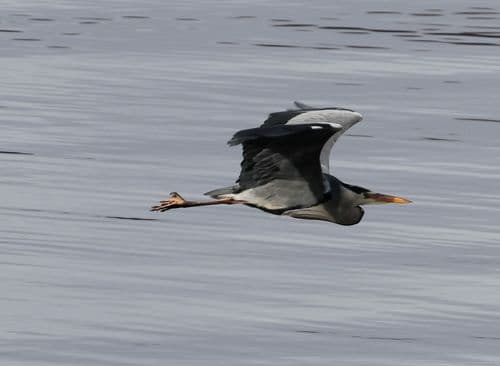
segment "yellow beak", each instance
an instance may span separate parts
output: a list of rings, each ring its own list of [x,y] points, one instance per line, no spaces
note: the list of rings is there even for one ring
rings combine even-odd
[[[364,194],[366,198],[378,203],[387,203],[406,204],[410,203],[413,201],[404,198],[395,196],[376,193],[368,192]]]

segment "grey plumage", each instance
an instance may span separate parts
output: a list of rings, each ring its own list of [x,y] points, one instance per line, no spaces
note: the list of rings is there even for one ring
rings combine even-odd
[[[319,160],[322,145],[339,129],[326,124],[277,126],[244,130],[237,132],[229,142],[230,145],[243,144],[243,158],[240,175],[235,186],[206,193],[215,198],[231,196],[236,199],[243,199],[253,206],[277,213],[281,213],[287,210],[314,205],[324,200],[326,190]]]
[[[227,142],[231,146],[243,144],[243,158],[240,175],[235,185],[211,191],[205,194],[215,198],[231,198],[244,201],[249,205],[271,213],[287,215],[292,217],[325,220],[348,224],[359,222],[363,210],[356,210],[356,217],[343,218],[348,210],[339,209],[341,202],[341,188],[338,180],[334,177],[323,173],[320,158],[324,145],[337,134],[343,133],[344,128],[341,124],[328,122],[337,116],[336,111],[349,112],[354,114],[354,124],[359,118],[352,111],[341,108],[322,108],[316,109],[299,102],[294,102],[299,109],[271,113],[260,127],[239,131]],[[316,112],[322,111],[315,115],[327,120],[317,122],[293,124],[293,118],[302,115],[302,120],[307,121],[304,117],[307,112]],[[332,204],[338,208],[332,213]],[[346,118],[337,121],[346,123]],[[349,119],[349,127],[353,124]]]
[[[187,201],[174,191],[169,198],[152,207],[152,211],[163,211],[179,207],[205,206],[219,204],[243,204],[261,209],[270,213],[304,219],[322,220],[345,225],[355,225],[362,219],[364,212],[360,205],[379,203],[409,203],[410,201],[402,198],[373,192],[367,189],[342,182],[329,173],[330,169],[329,162],[330,151],[335,142],[344,132],[362,119],[361,114],[345,108],[316,108],[295,101],[296,109],[271,113],[260,127],[237,131],[227,144],[231,146],[242,144],[243,158],[239,177],[234,185],[213,190],[205,194],[216,199],[212,201]]]
[[[360,222],[364,215],[364,210],[357,202],[356,195],[348,189],[346,184],[331,175],[325,173],[325,177],[328,182],[330,189],[326,199],[316,205],[311,206],[298,209],[293,209],[282,212],[282,214],[296,218],[328,221],[343,225],[354,225]]]

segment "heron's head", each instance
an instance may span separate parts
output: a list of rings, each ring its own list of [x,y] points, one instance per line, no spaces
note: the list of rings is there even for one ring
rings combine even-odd
[[[393,203],[398,204],[407,204],[413,202],[401,197],[390,195],[373,192],[365,188],[357,186],[350,185],[346,185],[347,188],[356,194],[356,205],[381,204]]]

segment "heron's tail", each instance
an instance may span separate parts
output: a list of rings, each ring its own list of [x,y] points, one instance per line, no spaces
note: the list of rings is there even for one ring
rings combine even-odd
[[[213,198],[225,198],[223,197],[229,195],[233,194],[238,193],[239,189],[239,185],[234,185],[232,186],[220,188],[204,193],[204,194]]]

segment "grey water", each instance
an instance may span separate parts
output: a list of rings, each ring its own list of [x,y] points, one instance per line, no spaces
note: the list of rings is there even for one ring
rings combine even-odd
[[[198,1],[64,0],[52,1],[4,0],[0,17],[0,198],[0,364],[5,365],[426,365],[500,365],[500,121],[498,97],[500,81],[500,8],[497,1],[328,1],[280,0]],[[188,198],[200,198],[203,192],[232,183],[238,175],[241,150],[225,146],[234,131],[259,125],[269,112],[290,108],[293,99],[319,106],[341,106],[361,112],[365,119],[337,142],[332,154],[333,173],[342,180],[378,191],[410,198],[414,204],[367,207],[364,221],[352,227],[272,216],[247,207],[207,207],[156,214],[147,209],[175,189]]]

